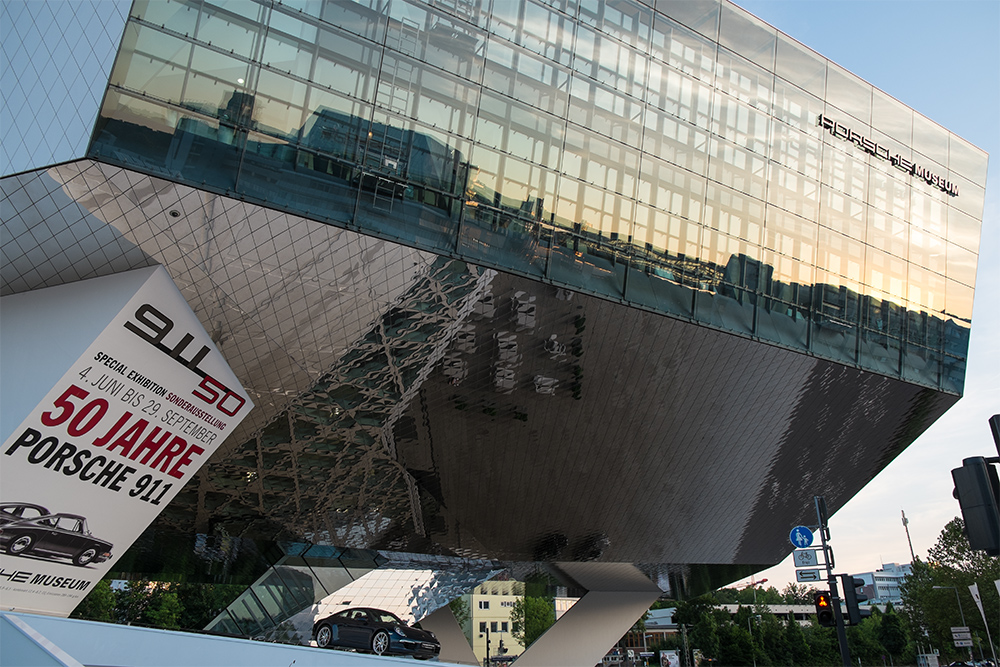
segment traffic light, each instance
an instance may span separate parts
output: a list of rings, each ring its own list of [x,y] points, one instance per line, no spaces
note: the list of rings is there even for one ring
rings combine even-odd
[[[868,600],[867,596],[857,590],[865,585],[864,580],[850,575],[839,575],[844,593],[844,600],[850,625],[856,625],[860,623],[863,618],[871,615],[871,609],[860,609],[859,604],[864,601]]]
[[[836,624],[830,592],[816,592],[814,595],[814,602],[818,621],[821,626],[826,627],[834,627]]]
[[[1000,507],[997,502],[1000,497],[1000,483],[996,469],[983,457],[971,457],[963,460],[963,467],[951,470],[955,486],[953,495],[959,501],[970,546],[974,550],[982,550],[992,556],[1000,556]]]

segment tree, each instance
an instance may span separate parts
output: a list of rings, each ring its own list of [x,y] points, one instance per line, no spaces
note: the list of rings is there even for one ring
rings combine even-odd
[[[895,661],[899,659],[906,647],[908,642],[903,621],[898,614],[893,611],[890,606],[882,616],[878,634],[880,643],[884,647],[886,651]]]
[[[961,625],[960,600],[966,623],[974,636],[986,637],[985,627],[969,592],[969,584],[978,583],[986,618],[1000,618],[1000,597],[991,582],[1000,577],[1000,557],[990,557],[983,552],[971,550],[964,534],[964,524],[960,518],[955,518],[944,527],[935,545],[929,549],[927,562],[917,559],[913,562],[911,574],[905,578],[900,587],[903,611],[910,634],[926,650],[936,647],[948,661],[968,658],[968,650],[953,647],[950,627]]]
[[[555,621],[555,612],[553,600],[547,597],[526,596],[517,599],[512,606],[510,617],[512,626],[510,634],[526,648],[541,636]]]
[[[180,583],[172,585],[171,590],[176,593],[182,608],[182,612],[179,619],[181,629],[198,630],[203,629],[246,589],[244,585],[234,584]]]
[[[470,618],[470,612],[468,600],[464,597],[458,597],[450,602],[449,606],[459,626],[464,629]]]
[[[847,627],[848,646],[852,659],[856,661],[860,660],[865,664],[875,664],[881,661],[882,656],[886,653],[878,638],[878,631],[880,623],[880,615],[874,614],[869,618],[863,619],[859,625]]]
[[[951,572],[967,575],[970,579],[991,581],[1000,576],[1000,558],[987,555],[984,551],[972,550],[965,534],[964,521],[957,517],[945,525],[937,541],[928,551],[928,561]]]
[[[707,596],[713,598],[714,602],[718,604],[737,604],[740,590],[733,588],[722,588],[715,591]]]
[[[115,598],[115,620],[119,623],[129,625],[133,623],[142,623],[145,611],[149,604],[154,591],[154,585],[148,580],[127,581],[124,586],[116,591]]]
[[[788,648],[788,654],[791,664],[796,665],[807,665],[812,664],[810,650],[802,626],[794,619],[794,614],[790,613],[786,622],[785,629],[785,642]]]
[[[720,650],[719,633],[719,625],[714,614],[707,613],[700,616],[694,624],[690,633],[690,642],[692,647],[700,649],[705,657],[712,658],[718,658]]]
[[[782,603],[787,604],[813,604],[813,596],[816,591],[815,587],[804,584],[790,583],[781,591]]]
[[[746,600],[745,604],[766,605],[772,605],[783,604],[783,597],[775,587],[771,586],[766,589],[758,588],[755,596],[751,586],[749,588],[749,599]]]
[[[179,619],[183,610],[176,592],[168,586],[159,590],[147,608],[144,618],[149,624],[159,628],[180,629]]]
[[[813,622],[809,627],[803,628],[810,655],[810,665],[841,665],[838,639],[834,628],[819,626],[814,617]]]
[[[754,631],[759,640],[759,645],[766,656],[765,664],[788,665],[791,660],[791,648],[787,639],[786,628],[774,614],[767,613],[759,615]]]
[[[754,661],[754,648],[751,636],[745,624],[741,625],[733,622],[720,627],[720,648],[718,658],[721,664],[736,667],[748,665],[752,665]]]
[[[673,621],[679,625],[688,625],[693,626],[706,614],[710,614],[717,604],[726,604],[724,603],[717,603],[712,594],[707,594],[678,603],[673,616]]]
[[[115,595],[110,586],[110,582],[106,580],[100,580],[75,609],[71,614],[71,618],[78,618],[98,621],[109,622],[113,620],[115,604]]]
[[[150,625],[157,627],[191,630],[202,630],[228,605],[245,590],[246,586],[234,584],[172,583],[168,584],[145,581],[126,582],[122,588],[113,591],[108,580],[102,580],[97,584],[72,613],[71,617],[98,621]]]

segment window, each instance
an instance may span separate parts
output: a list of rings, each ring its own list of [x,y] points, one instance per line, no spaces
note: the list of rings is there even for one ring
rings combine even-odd
[[[478,604],[479,608],[480,609],[484,610],[488,610],[490,608],[490,604],[488,600],[480,600]]]
[[[490,624],[490,628],[491,632],[495,633],[498,632],[498,622],[493,620]]]
[[[484,621],[479,623],[479,632],[484,634],[487,630],[487,623]]]
[[[508,622],[504,621],[502,622],[501,623],[501,631],[504,632],[508,632]]]

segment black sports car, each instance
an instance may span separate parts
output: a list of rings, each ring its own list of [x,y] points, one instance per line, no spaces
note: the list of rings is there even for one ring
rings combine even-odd
[[[320,619],[314,624],[312,635],[317,645],[322,648],[341,647],[369,651],[378,655],[408,655],[420,659],[430,659],[438,656],[440,652],[440,643],[432,633],[406,624],[392,613],[383,610],[368,608],[351,608]]]
[[[102,562],[111,558],[112,543],[93,537],[87,527],[86,518],[78,515],[60,513],[37,516],[35,512],[43,507],[23,504],[3,504],[0,508],[2,519],[0,526],[0,546],[9,555],[36,555],[46,557],[69,557],[75,565],[83,567],[93,562]]]

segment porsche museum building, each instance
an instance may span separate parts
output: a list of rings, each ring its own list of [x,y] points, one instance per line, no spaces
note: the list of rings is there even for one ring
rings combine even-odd
[[[813,495],[839,509],[962,395],[987,165],[986,153],[727,1],[547,0],[138,0],[76,4],[5,2],[1,294],[7,296],[148,267],[163,266],[254,402],[252,411],[112,569],[121,576],[247,577],[248,589],[210,627],[231,634],[303,640],[319,603],[358,603],[377,573],[425,573],[394,595],[411,619],[441,623],[449,601],[489,578],[546,576],[582,599],[519,660],[527,665],[594,664],[658,595],[693,596],[774,564],[788,555],[790,526],[814,523]]]

